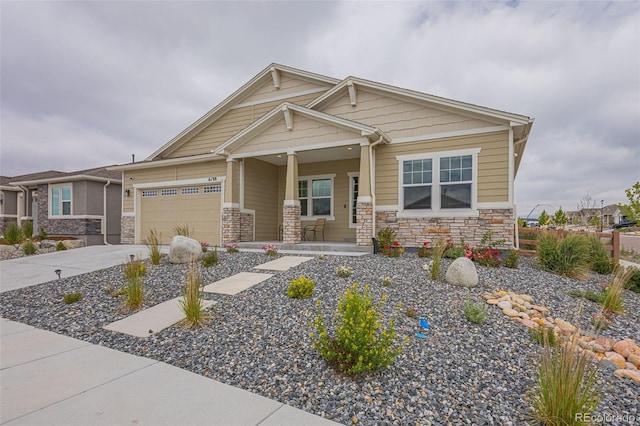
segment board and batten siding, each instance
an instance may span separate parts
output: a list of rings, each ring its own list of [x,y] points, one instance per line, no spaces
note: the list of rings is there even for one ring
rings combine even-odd
[[[123,213],[129,213],[134,211],[134,190],[133,185],[139,183],[168,182],[173,181],[193,179],[200,179],[214,176],[221,177],[226,176],[226,161],[222,160],[204,162],[180,165],[159,167],[136,170],[128,170],[124,172],[123,191],[130,190],[131,196],[127,197],[126,194],[123,198]],[[234,181],[238,182],[238,178]]]
[[[238,108],[232,108],[214,122],[200,132],[174,151],[169,154],[166,158],[173,158],[208,153],[215,149],[220,145],[271,110],[286,101],[302,105],[304,105],[317,97],[323,93],[316,93],[280,100],[262,103]]]
[[[278,218],[278,167],[272,164],[262,161],[254,159],[246,159],[244,162],[244,208],[254,210],[255,214],[254,218],[255,224],[255,241],[272,241],[278,239],[278,225],[280,221]]]
[[[357,89],[357,105],[352,107],[348,94],[346,93],[327,106],[319,108],[320,111],[358,122],[381,128],[392,138],[400,138],[413,137],[494,126],[495,123],[441,109],[429,107],[405,100],[359,89]]]
[[[420,142],[384,145],[378,146],[375,153],[376,169],[375,183],[376,193],[376,205],[396,205],[398,201],[398,169],[399,165],[396,156],[401,155],[438,153],[436,152],[478,148],[482,149],[478,155],[478,202],[508,202],[508,143],[509,139],[508,132],[497,132],[471,136],[450,138]]]

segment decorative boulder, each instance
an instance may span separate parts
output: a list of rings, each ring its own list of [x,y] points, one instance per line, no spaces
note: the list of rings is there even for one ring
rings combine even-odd
[[[478,277],[475,265],[471,260],[465,257],[460,257],[453,261],[447,270],[445,278],[447,282],[453,285],[467,287],[474,287],[478,285]]]
[[[74,240],[64,240],[62,241],[64,245],[67,249],[71,249],[84,247],[85,245],[83,240],[76,239]]]
[[[177,236],[173,237],[170,243],[169,254],[169,263],[189,263],[192,258],[199,259],[202,257],[202,251],[201,244],[196,240],[183,236]]]

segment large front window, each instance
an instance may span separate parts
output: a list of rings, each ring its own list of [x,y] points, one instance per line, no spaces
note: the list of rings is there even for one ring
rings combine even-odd
[[[301,216],[309,218],[312,217],[323,217],[332,216],[333,208],[333,177],[310,177],[308,178],[301,178],[298,182],[298,196],[301,206]]]
[[[59,185],[51,186],[51,216],[66,216],[71,215],[72,191],[72,187],[70,183],[65,185]]]

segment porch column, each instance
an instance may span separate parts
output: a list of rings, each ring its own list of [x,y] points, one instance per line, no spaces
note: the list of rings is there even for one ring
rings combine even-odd
[[[283,243],[295,244],[300,242],[301,238],[301,228],[300,215],[301,211],[300,202],[298,196],[298,167],[297,154],[294,152],[288,152],[285,192],[285,196],[283,208]]]
[[[356,241],[357,245],[372,245],[373,225],[373,206],[371,186],[371,165],[370,146],[368,141],[362,141],[360,147],[360,163],[358,191],[358,195],[356,205],[356,218],[357,222],[356,231]]]
[[[227,158],[227,168],[226,177],[224,183],[224,196],[222,212],[222,243],[237,242],[240,240],[240,207],[239,203],[236,178],[237,178],[237,163],[234,159]]]

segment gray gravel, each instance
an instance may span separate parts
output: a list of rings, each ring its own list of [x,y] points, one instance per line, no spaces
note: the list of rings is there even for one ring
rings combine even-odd
[[[595,303],[566,296],[566,291],[575,289],[599,291],[599,284],[609,277],[592,274],[587,281],[578,281],[539,271],[529,259],[523,259],[519,269],[477,267],[481,285],[468,291],[439,281],[431,281],[422,267],[426,262],[411,252],[394,259],[371,255],[360,257],[318,257],[286,272],[277,272],[274,277],[234,296],[206,294],[205,298],[217,301],[216,316],[208,321],[205,327],[195,330],[174,326],[143,340],[105,330],[103,326],[128,315],[122,308],[122,299],[109,296],[104,289],[121,287],[123,282],[121,266],[0,294],[0,313],[3,317],[122,351],[162,361],[345,424],[351,424],[355,415],[361,425],[396,424],[434,424],[519,425],[530,423],[531,393],[534,386],[535,360],[540,348],[531,339],[523,326],[507,318],[497,308],[489,307],[486,322],[481,325],[472,324],[465,319],[462,309],[466,298],[479,302],[481,292],[497,289],[511,290],[532,295],[537,303],[549,308],[553,317],[561,317],[590,330],[590,316],[600,310]],[[309,324],[316,314],[316,301],[322,300],[322,310],[328,316],[334,311],[340,297],[353,282],[368,283],[375,300],[384,293],[389,297],[383,308],[386,319],[391,317],[398,302],[409,308],[416,307],[420,316],[425,316],[433,326],[428,339],[420,340],[413,336],[419,330],[418,321],[401,314],[397,325],[401,335],[410,337],[404,353],[388,369],[353,381],[333,371],[310,347]],[[640,386],[630,381],[614,378],[611,370],[603,369],[598,380],[605,396],[598,410],[599,414],[640,416]],[[151,306],[179,295],[187,267],[163,262],[160,266],[148,266],[145,307]],[[207,284],[270,260],[260,253],[221,254],[219,264],[202,272]],[[615,324],[601,334],[617,339],[631,338],[640,343],[640,295],[626,291],[627,315],[617,316]],[[314,297],[306,300],[289,299],[285,294],[289,281],[300,276],[312,278],[316,284]],[[351,278],[338,278],[334,272],[338,265],[349,265],[355,270]],[[63,294],[81,291],[83,300],[70,306],[63,303]],[[391,276],[394,282],[388,288],[381,285],[381,276]],[[630,422],[621,420],[610,423],[624,425]],[[444,260],[443,271],[450,263]]]

